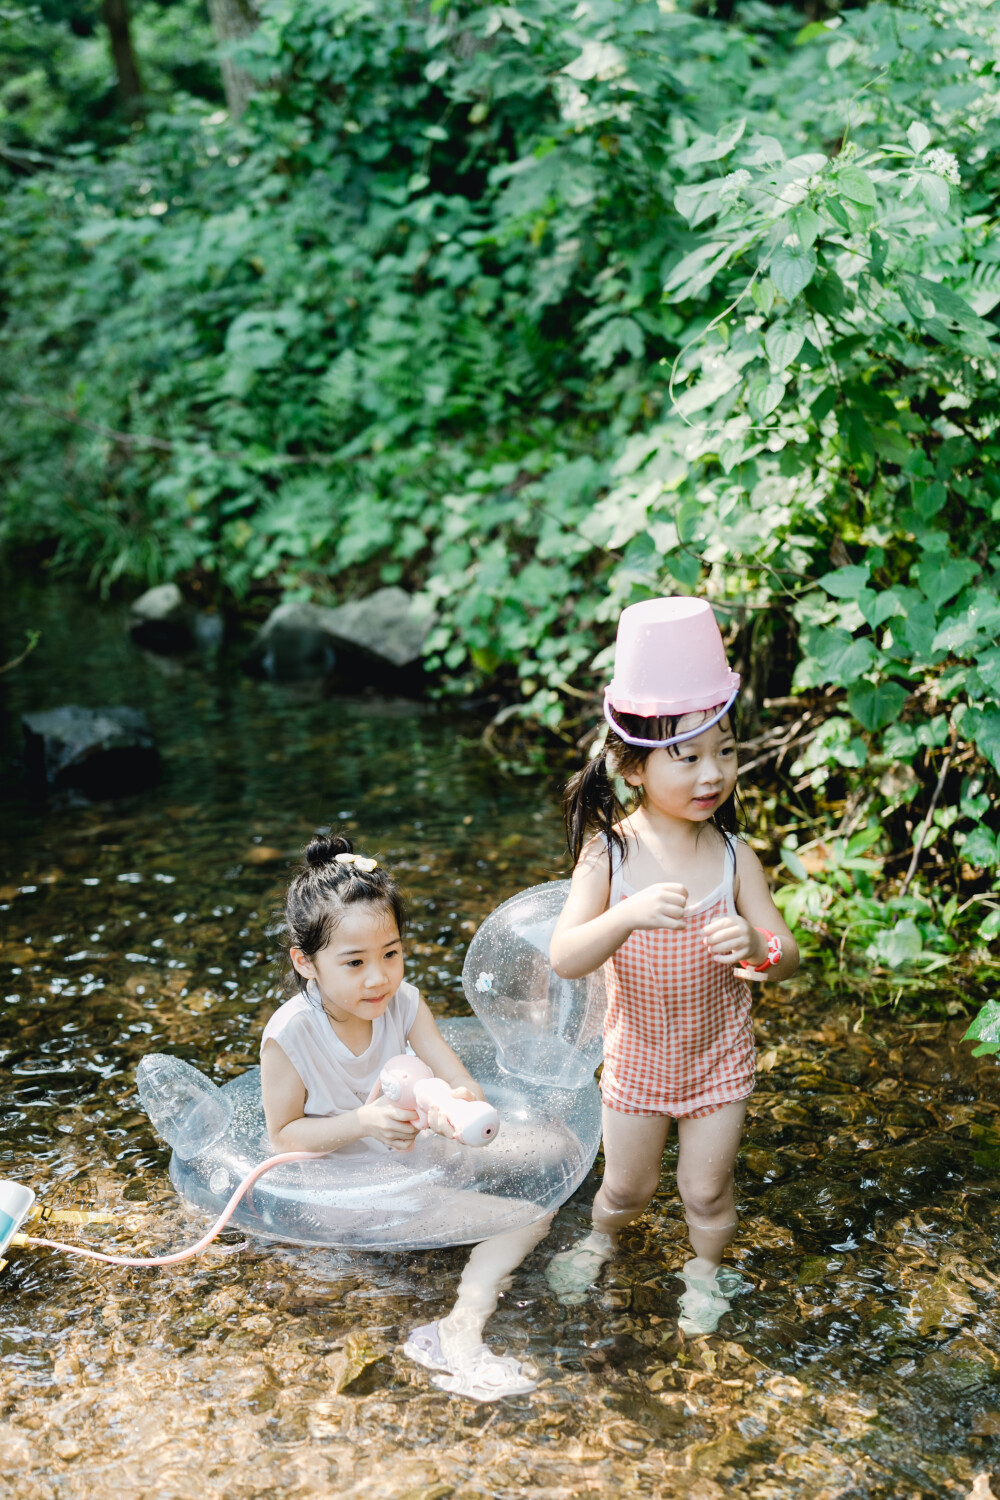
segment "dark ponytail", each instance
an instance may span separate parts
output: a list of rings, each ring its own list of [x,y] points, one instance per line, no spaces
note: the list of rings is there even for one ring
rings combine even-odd
[[[347,907],[360,902],[370,902],[381,906],[393,917],[401,937],[405,929],[406,915],[404,902],[392,874],[379,865],[369,870],[358,864],[338,859],[337,855],[354,854],[352,841],[346,836],[320,833],[312,838],[303,853],[303,861],[290,882],[284,906],[284,945],[286,953],[294,946],[310,958],[328,944]],[[300,990],[305,987],[306,980],[293,969],[294,980]]]
[[[563,799],[563,812],[567,841],[574,866],[578,861],[583,848],[592,832],[601,833],[610,846],[614,846],[624,860],[626,852],[626,841],[615,825],[627,814],[627,809],[619,799],[608,771],[606,745],[601,753],[572,778],[566,787]]]
[[[625,804],[619,797],[612,778],[640,772],[652,752],[651,748],[630,745],[609,727],[602,751],[568,782],[563,799],[563,814],[569,851],[575,866],[590,835],[597,832],[624,860],[628,851],[626,839],[616,827],[641,800],[641,788]],[[641,739],[664,740],[676,735],[679,721],[677,717],[648,718],[616,711],[616,720],[628,734]],[[738,833],[738,794],[735,788],[733,794],[713,812],[711,821],[723,832]],[[683,743],[668,748],[673,755],[683,754]],[[731,708],[728,717],[735,736],[736,730],[734,714]],[[710,717],[718,709],[705,711]]]

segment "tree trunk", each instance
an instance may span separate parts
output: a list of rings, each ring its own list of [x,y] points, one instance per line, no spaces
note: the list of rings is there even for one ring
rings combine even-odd
[[[221,45],[250,36],[259,23],[259,17],[252,0],[208,0],[209,13],[216,41]],[[240,117],[256,84],[246,71],[236,66],[228,56],[219,59],[229,112],[233,120]]]
[[[119,100],[123,108],[132,115],[141,111],[143,90],[138,62],[132,45],[128,4],[128,0],[102,0],[102,16],[109,34],[112,55],[117,75]]]

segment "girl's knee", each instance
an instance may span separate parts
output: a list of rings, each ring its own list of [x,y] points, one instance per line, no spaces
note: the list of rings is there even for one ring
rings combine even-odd
[[[641,1213],[653,1198],[659,1185],[659,1175],[649,1175],[639,1178],[632,1177],[617,1181],[606,1175],[602,1184],[601,1192],[607,1209],[616,1213]]]
[[[731,1180],[717,1186],[678,1179],[678,1187],[687,1217],[700,1223],[722,1218],[735,1219],[733,1185]]]

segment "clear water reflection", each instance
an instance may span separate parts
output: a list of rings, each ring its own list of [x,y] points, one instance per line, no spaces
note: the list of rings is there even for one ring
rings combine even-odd
[[[327,1495],[429,1500],[623,1493],[705,1499],[960,1496],[1000,1463],[997,1188],[1000,1177],[1000,1073],[957,1044],[964,1023],[873,1022],[855,1033],[853,1017],[808,991],[808,976],[798,994],[765,996],[757,1013],[762,1072],[742,1160],[739,1263],[750,1285],[716,1337],[687,1343],[676,1333],[677,1269],[685,1256],[682,1217],[669,1180],[586,1305],[564,1310],[551,1299],[541,1273],[548,1253],[567,1244],[586,1216],[594,1180],[558,1216],[551,1239],[522,1267],[490,1328],[493,1347],[534,1358],[546,1377],[536,1394],[484,1409],[439,1393],[397,1350],[405,1329],[446,1311],[464,1252],[398,1256],[228,1246],[173,1272],[116,1271],[18,1250],[0,1276],[0,1491],[23,1498],[160,1497],[164,1500]],[[4,766],[17,751],[19,712],[67,701],[145,705],[165,756],[165,780],[154,792],[120,805],[25,807],[11,773],[0,809],[4,825],[0,1173],[30,1181],[47,1207],[111,1211],[113,1226],[60,1226],[62,1236],[149,1254],[187,1243],[202,1223],[174,1199],[160,1146],[137,1108],[133,1068],[146,1050],[177,1050],[221,1082],[249,1065],[276,987],[264,932],[291,855],[317,824],[336,821],[394,862],[413,899],[409,972],[442,1015],[465,1011],[458,980],[467,939],[487,910],[521,887],[562,873],[558,816],[551,787],[500,775],[478,749],[478,723],[401,703],[309,699],[243,679],[227,657],[211,667],[175,668],[132,650],[117,615],[61,590],[6,589],[8,658],[27,624],[43,629],[43,644],[25,667],[1,679]]]

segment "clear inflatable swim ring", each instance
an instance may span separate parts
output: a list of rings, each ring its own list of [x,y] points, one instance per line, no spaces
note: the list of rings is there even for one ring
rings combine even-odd
[[[592,1165],[600,1140],[601,1102],[593,1071],[600,1059],[600,1031],[604,1000],[599,976],[569,983],[553,975],[548,960],[548,941],[569,889],[565,881],[525,890],[487,917],[470,945],[462,980],[477,1017],[441,1019],[440,1029],[498,1111],[501,1124],[497,1139],[477,1149],[422,1131],[410,1153],[363,1150],[277,1167],[253,1184],[231,1221],[255,1236],[299,1245],[400,1250],[475,1243],[530,1223],[559,1207],[577,1189]],[[155,1128],[173,1148],[169,1176],[182,1197],[196,1207],[219,1214],[242,1177],[270,1154],[256,1067],[220,1088],[180,1059],[154,1053],[141,1061],[137,1076],[140,1099]]]

